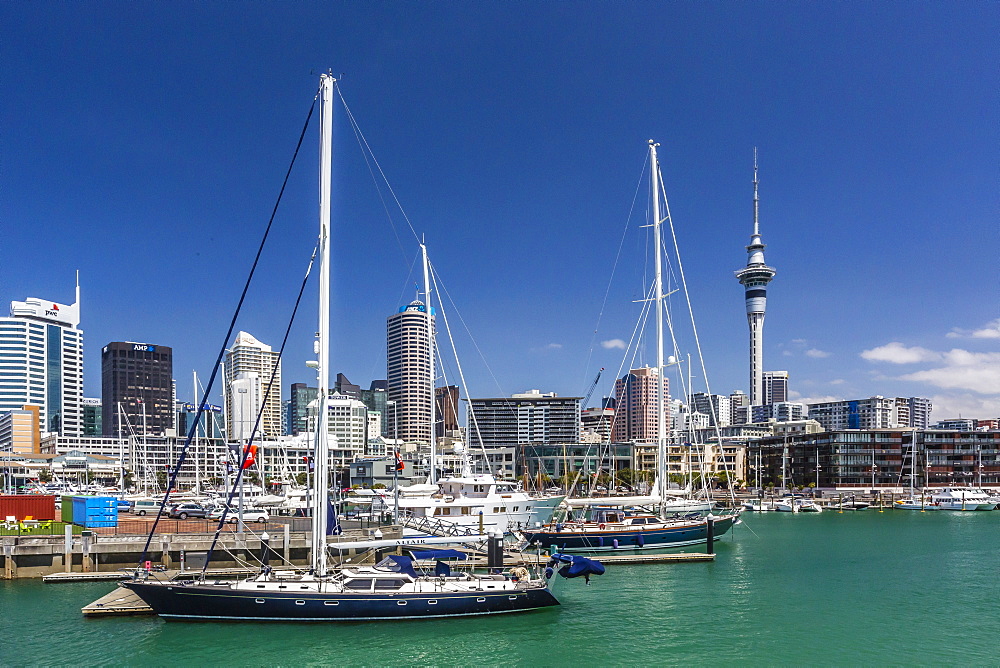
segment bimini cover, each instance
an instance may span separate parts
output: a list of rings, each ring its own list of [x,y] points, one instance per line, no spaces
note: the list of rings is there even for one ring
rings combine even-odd
[[[417,560],[444,559],[468,559],[468,554],[457,550],[449,549],[442,549],[440,550],[410,550],[410,554]]]
[[[551,560],[569,564],[558,571],[563,578],[572,578],[593,575],[600,575],[605,573],[605,567],[600,562],[577,555],[557,554],[552,555]]]
[[[387,568],[390,570],[408,575],[415,578],[419,576],[414,570],[411,558],[407,556],[390,555],[377,566]]]

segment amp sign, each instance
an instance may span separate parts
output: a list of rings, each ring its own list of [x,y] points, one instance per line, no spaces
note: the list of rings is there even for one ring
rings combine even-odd
[[[155,346],[147,344],[141,344],[137,343],[133,345],[133,351],[151,352],[155,352],[156,349]]]

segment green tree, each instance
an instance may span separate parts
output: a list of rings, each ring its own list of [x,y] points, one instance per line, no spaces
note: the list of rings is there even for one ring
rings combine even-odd
[[[40,482],[44,483],[48,483],[52,481],[52,472],[48,469],[40,469],[38,477]]]

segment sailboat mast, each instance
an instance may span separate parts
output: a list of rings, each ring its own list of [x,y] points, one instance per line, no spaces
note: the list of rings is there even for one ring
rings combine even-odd
[[[320,259],[317,346],[317,397],[316,446],[314,456],[313,494],[314,502],[312,530],[312,569],[319,578],[327,575],[326,542],[326,530],[328,514],[329,458],[328,436],[329,350],[330,232],[333,97],[335,78],[325,73],[321,76],[320,97],[319,233],[319,255]]]
[[[426,245],[421,243],[423,274],[427,330],[429,373],[428,377],[430,405],[430,430],[429,434],[430,454],[429,462],[430,468],[427,483],[436,485],[437,477],[436,428],[435,360],[434,331],[432,316],[430,273]]]
[[[657,356],[657,468],[660,487],[659,492],[661,508],[666,498],[667,481],[666,472],[666,427],[664,397],[664,345],[663,314],[662,257],[660,226],[660,205],[658,165],[656,149],[658,144],[649,139],[650,159],[650,175],[655,255],[655,293]]]

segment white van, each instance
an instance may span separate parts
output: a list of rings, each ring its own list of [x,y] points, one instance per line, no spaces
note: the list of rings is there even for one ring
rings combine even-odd
[[[134,515],[144,516],[148,514],[152,515],[156,515],[160,509],[161,501],[159,500],[135,500],[130,510]],[[165,507],[163,512],[164,516],[169,510],[169,507]]]

